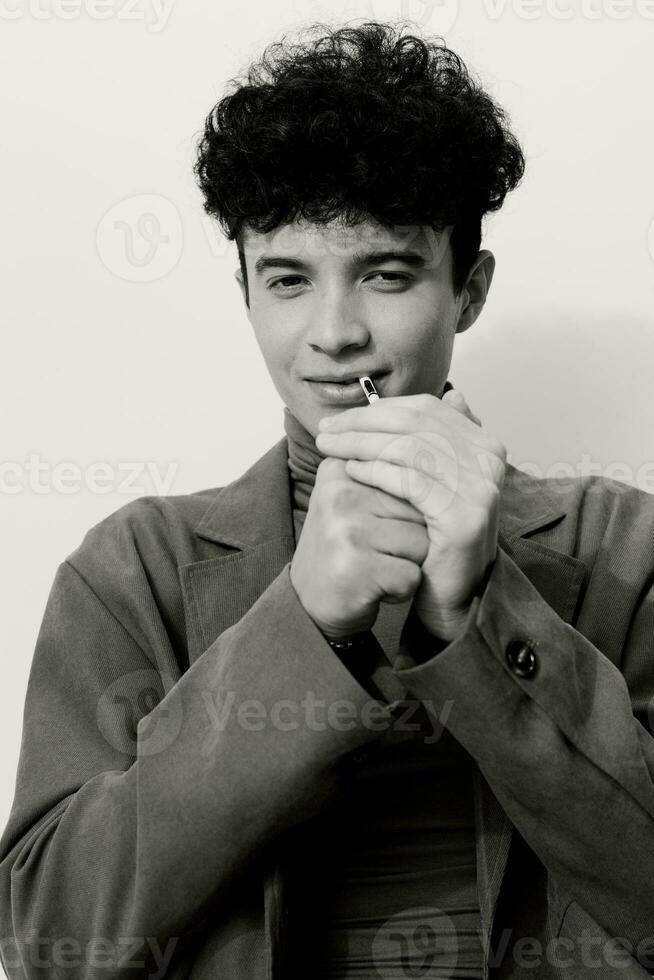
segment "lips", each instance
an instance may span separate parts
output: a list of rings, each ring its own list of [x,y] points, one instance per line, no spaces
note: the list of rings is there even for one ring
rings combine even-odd
[[[370,377],[373,381],[387,373],[386,371],[372,372],[364,370],[355,374],[349,374],[341,377],[333,376],[324,376],[307,378],[310,381],[316,381],[325,383],[346,384],[357,383],[359,378],[366,376]]]
[[[368,403],[366,395],[357,378],[367,375],[372,379],[380,395],[384,396],[384,384],[389,371],[368,374],[364,370],[351,381],[351,376],[344,376],[344,380],[337,381],[331,380],[306,379],[314,395],[323,403],[342,408],[351,405],[364,405]]]

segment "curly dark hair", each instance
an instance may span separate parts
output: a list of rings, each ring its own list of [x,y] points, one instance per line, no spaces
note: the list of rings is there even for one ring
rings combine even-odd
[[[229,83],[233,90],[220,100],[206,118],[193,169],[204,197],[204,211],[217,218],[228,239],[236,240],[248,297],[242,232],[247,227],[262,234],[299,217],[321,225],[336,218],[352,223],[372,218],[384,226],[419,224],[439,231],[452,224],[453,286],[459,294],[480,246],[482,216],[500,208],[506,195],[522,178],[525,162],[519,143],[509,129],[505,111],[475,82],[459,56],[439,37],[427,40],[403,32],[403,25],[369,21],[359,26],[334,28],[321,23],[310,26],[307,38],[291,44],[284,37],[266,48],[259,62]]]

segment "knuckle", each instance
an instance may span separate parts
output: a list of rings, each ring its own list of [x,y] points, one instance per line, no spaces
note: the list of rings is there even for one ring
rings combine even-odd
[[[506,462],[507,452],[505,445],[498,438],[491,437],[489,440],[489,451],[494,455],[500,458],[502,462]]]
[[[426,532],[421,535],[416,550],[420,566],[425,561],[429,553],[430,547],[429,535]]]
[[[341,549],[337,549],[333,556],[331,564],[331,570],[334,581],[339,582],[346,582],[352,577],[352,565],[353,567],[352,557],[348,550]]]
[[[319,464],[316,472],[315,485],[316,489],[319,487],[323,490],[335,482],[345,477],[345,461],[337,457],[329,456],[323,459]]]
[[[471,515],[468,527],[472,538],[476,538],[484,534],[488,526],[489,520],[489,506],[485,503],[474,509]]]
[[[470,501],[458,519],[457,537],[462,545],[467,546],[476,542],[484,536],[489,523],[489,512],[484,498],[479,497],[476,501]]]
[[[344,481],[338,481],[330,485],[329,494],[329,500],[334,511],[342,514],[346,514],[352,511],[356,506],[358,502],[360,494],[357,485],[353,483]]]
[[[342,523],[342,528],[341,539],[354,551],[358,551],[363,545],[365,537],[361,525],[353,522],[348,521]]]
[[[325,537],[329,542],[333,559],[336,564],[342,559],[346,567],[350,568],[352,562],[356,557],[367,545],[368,536],[366,524],[348,514],[340,513],[331,516],[325,529]]]
[[[420,584],[422,576],[422,571],[418,565],[410,561],[406,561],[403,570],[399,586],[398,594],[408,597],[414,594]]]
[[[439,400],[433,394],[422,392],[415,397],[415,404],[418,409],[422,411],[429,411],[434,408],[434,403]]]
[[[499,495],[505,479],[506,469],[506,464],[503,462],[495,458],[495,464],[492,469],[491,480],[489,483],[489,492],[494,496],[496,492]]]

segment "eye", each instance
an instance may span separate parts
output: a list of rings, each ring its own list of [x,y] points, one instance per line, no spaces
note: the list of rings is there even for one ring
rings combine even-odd
[[[386,271],[380,271],[371,275],[370,279],[374,279],[378,277],[386,277],[378,281],[391,285],[405,285],[411,282],[412,277],[401,273]]]
[[[290,275],[281,277],[271,282],[267,287],[270,289],[283,292],[296,287],[304,281],[304,277],[296,275]]]

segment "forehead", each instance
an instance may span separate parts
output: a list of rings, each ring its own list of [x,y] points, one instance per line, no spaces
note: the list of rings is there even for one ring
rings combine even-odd
[[[416,252],[424,256],[427,262],[440,260],[448,244],[451,227],[438,232],[425,225],[383,225],[371,219],[348,225],[340,218],[325,224],[316,224],[301,218],[281,225],[267,233],[257,233],[245,225],[241,243],[246,256],[254,262],[259,257],[270,254],[305,260],[330,258],[345,261],[369,252]]]

